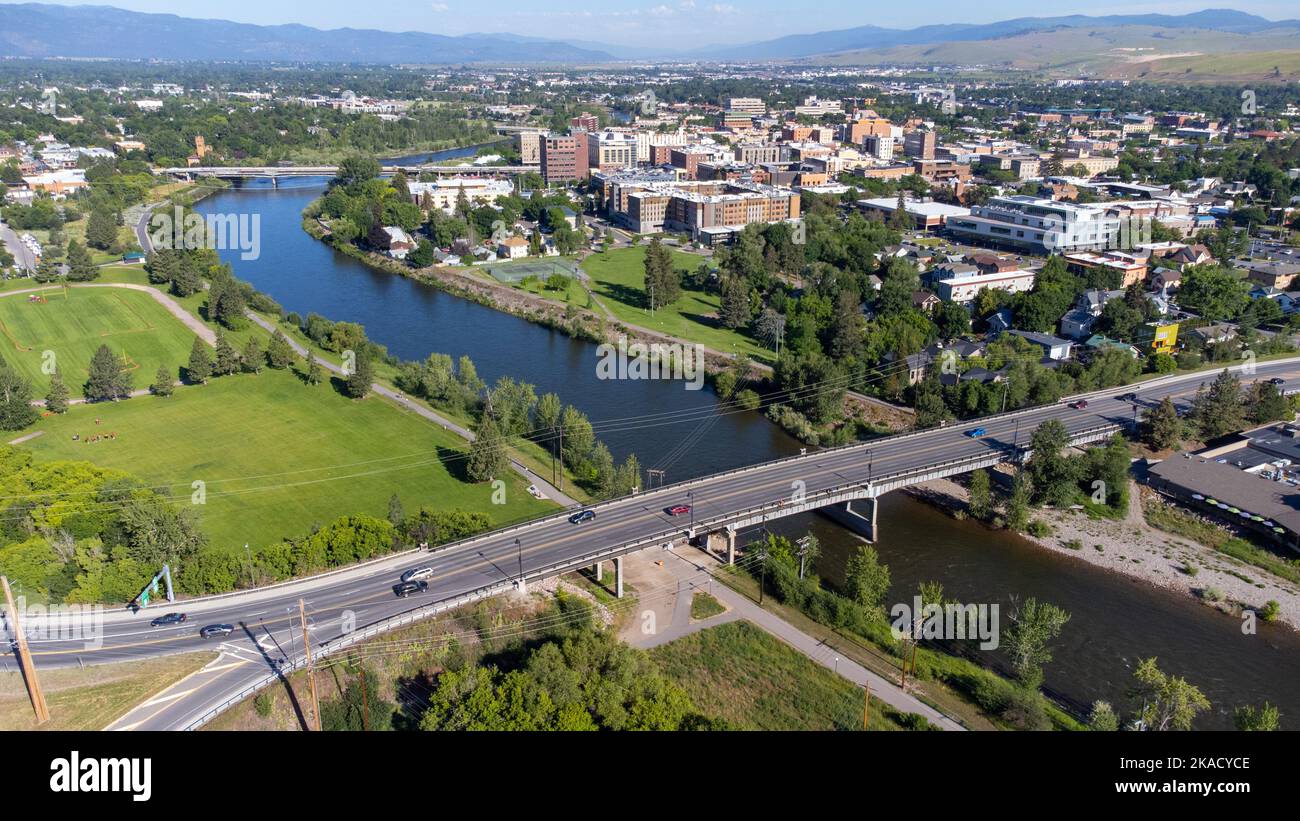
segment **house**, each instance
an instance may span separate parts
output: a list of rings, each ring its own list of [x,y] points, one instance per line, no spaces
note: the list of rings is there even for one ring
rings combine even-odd
[[[1061,361],[1069,358],[1074,344],[1072,341],[1046,334],[1015,329],[1004,331],[1005,333],[1017,336],[1043,349],[1045,358],[1057,361]]]
[[[379,226],[371,232],[369,239],[376,249],[395,259],[405,260],[410,251],[414,250],[416,243],[403,229],[397,226]]]
[[[512,260],[526,257],[528,255],[529,243],[527,239],[517,236],[511,236],[499,241],[496,254],[499,258]]]
[[[1171,262],[1181,265],[1193,265],[1213,262],[1214,258],[1206,246],[1202,244],[1187,245],[1168,257]]]
[[[1207,343],[1217,344],[1226,342],[1236,338],[1237,334],[1235,327],[1225,323],[1220,323],[1196,328],[1191,331],[1200,337]]]
[[[1074,308],[1063,315],[1059,323],[1061,335],[1074,340],[1081,340],[1091,336],[1098,317],[1086,309],[1080,308]]]
[[[1300,264],[1271,261],[1267,262],[1250,261],[1242,265],[1249,279],[1259,284],[1283,290],[1289,290],[1293,282],[1300,273]]]
[[[1140,358],[1140,353],[1137,348],[1121,341],[1112,339],[1100,334],[1095,334],[1087,339],[1083,344],[1084,348],[1091,354],[1099,353],[1106,350],[1120,350],[1125,352],[1135,359]]]
[[[931,314],[941,302],[940,298],[933,293],[925,290],[914,291],[912,298],[912,303],[913,307],[927,314]]]
[[[986,327],[989,333],[995,335],[1008,331],[1012,326],[1012,312],[1007,308],[1002,308],[989,315],[985,320]]]
[[[1162,291],[1175,291],[1180,287],[1182,280],[1182,271],[1175,269],[1159,267],[1155,269],[1150,280],[1151,287],[1156,290]]]

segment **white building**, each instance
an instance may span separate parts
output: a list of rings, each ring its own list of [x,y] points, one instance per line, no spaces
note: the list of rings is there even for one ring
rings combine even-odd
[[[1122,219],[1108,213],[1108,207],[1101,205],[1084,205],[1020,195],[993,197],[986,204],[973,207],[969,215],[951,217],[946,221],[947,228],[963,241],[975,241],[1045,253],[1118,247]]]
[[[936,292],[941,299],[965,305],[973,301],[982,290],[1004,290],[1010,293],[1026,292],[1032,289],[1037,272],[1026,270],[1016,270],[1007,272],[974,274],[938,280],[936,284]]]
[[[515,188],[510,180],[485,177],[455,177],[441,178],[431,181],[408,181],[408,189],[415,203],[424,205],[426,193],[430,198],[432,207],[437,208],[448,214],[452,214],[462,191],[473,207],[494,204],[498,198],[511,196]]]

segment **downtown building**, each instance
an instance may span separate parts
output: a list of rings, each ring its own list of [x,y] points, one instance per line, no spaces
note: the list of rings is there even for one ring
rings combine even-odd
[[[648,234],[670,231],[687,232],[693,240],[708,244],[727,241],[746,226],[798,219],[800,212],[800,195],[795,191],[761,184],[726,180],[706,181],[670,179],[672,172],[663,171],[646,174],[605,175],[598,173],[592,176],[602,185],[602,205],[611,220],[634,232]]]
[[[541,174],[546,184],[562,183],[588,178],[589,164],[588,133],[579,131],[567,136],[546,135],[542,138],[539,150]]]

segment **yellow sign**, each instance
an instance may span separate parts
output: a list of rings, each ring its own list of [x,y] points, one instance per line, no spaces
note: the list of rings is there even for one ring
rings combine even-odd
[[[1176,345],[1179,325],[1175,323],[1166,325],[1156,326],[1155,333],[1151,345],[1153,352],[1162,353],[1171,353]]]

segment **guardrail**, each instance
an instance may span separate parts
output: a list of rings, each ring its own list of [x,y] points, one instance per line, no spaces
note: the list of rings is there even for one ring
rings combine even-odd
[[[770,513],[774,519],[852,497],[863,498],[873,494],[873,486],[879,482],[895,483],[899,480],[945,470],[1009,458],[1011,454],[1005,448],[932,465],[888,474],[868,482],[848,482],[810,493],[796,510],[786,504],[784,499],[751,506],[695,522],[692,530],[708,530],[723,527],[732,522]],[[518,579],[494,583],[378,621],[364,628],[322,643],[315,650],[314,657],[323,658],[378,635],[425,618],[514,589]],[[524,582],[543,579],[600,561],[640,550],[658,543],[675,541],[691,532],[683,528],[672,528],[526,571],[521,575]],[[302,656],[256,680],[191,721],[182,729],[193,730],[198,729],[226,710],[267,686],[306,666],[306,658]],[[1109,424],[1082,430],[1070,436],[1071,443],[1078,444],[1118,430],[1119,425]]]

